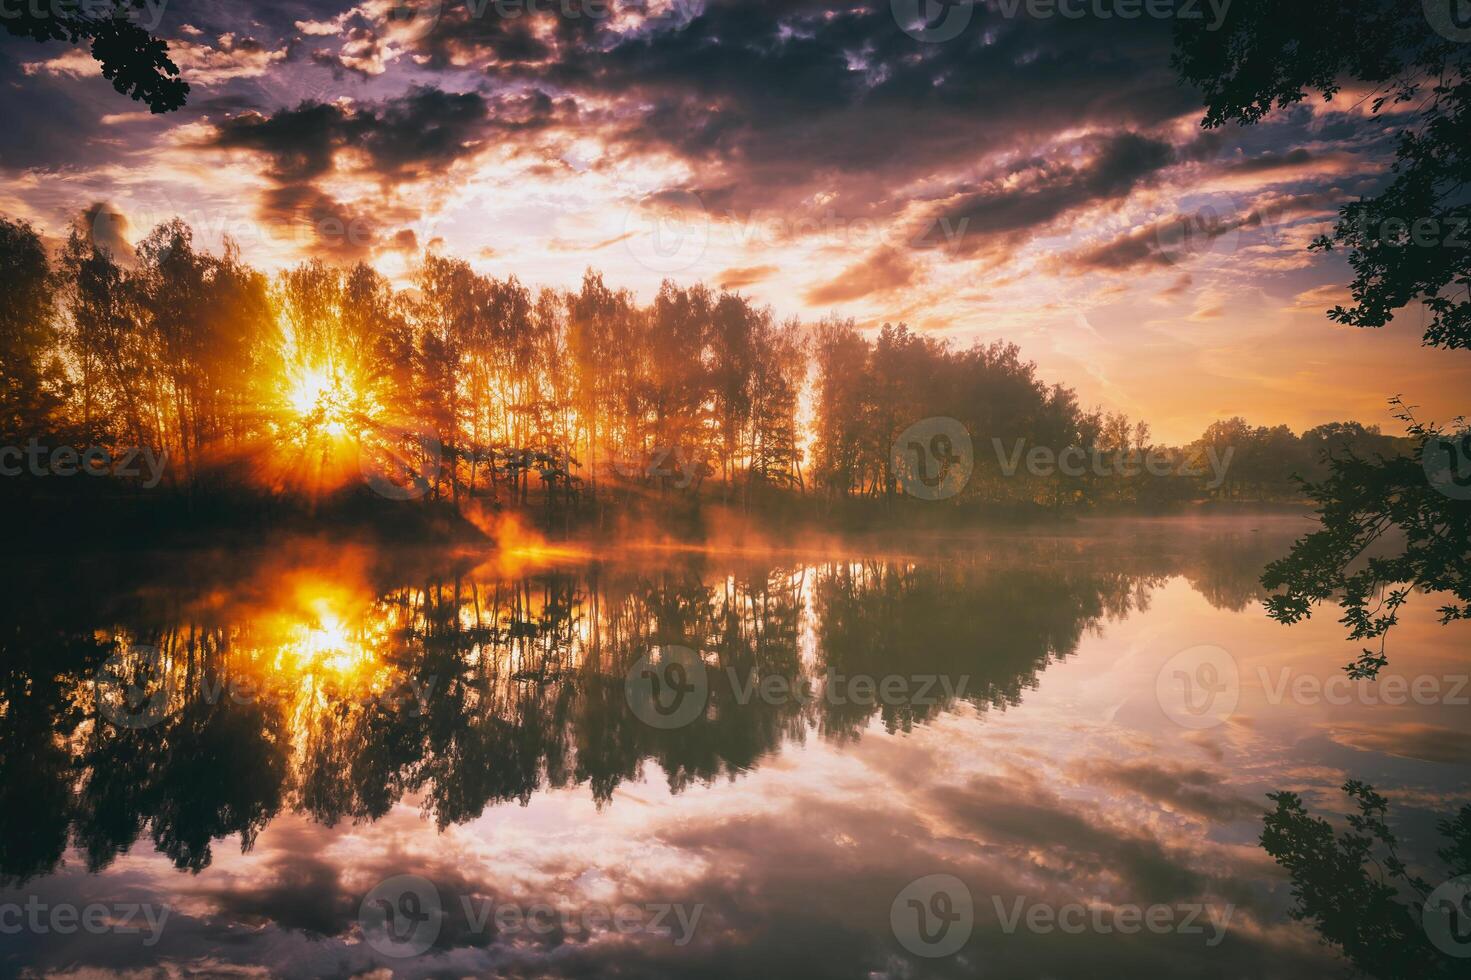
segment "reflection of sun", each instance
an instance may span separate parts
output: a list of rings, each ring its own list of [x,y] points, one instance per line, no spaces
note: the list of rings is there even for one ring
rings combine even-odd
[[[298,666],[308,671],[320,669],[343,675],[350,675],[360,670],[372,657],[357,640],[350,635],[348,627],[331,608],[326,599],[313,603],[314,622],[299,624],[295,627],[292,646]]]

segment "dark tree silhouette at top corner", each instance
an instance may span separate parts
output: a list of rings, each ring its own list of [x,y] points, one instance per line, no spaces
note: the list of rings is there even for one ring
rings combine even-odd
[[[1471,144],[1466,138],[1471,90],[1471,36],[1471,29],[1453,20],[1451,0],[1444,0],[1445,24],[1437,23],[1433,5],[1389,0],[1304,0],[1286,5],[1269,0],[1236,0],[1219,30],[1210,30],[1197,21],[1179,20],[1173,61],[1182,78],[1202,90],[1205,112],[1201,125],[1211,129],[1232,121],[1249,126],[1318,92],[1324,99],[1364,102],[1375,116],[1388,107],[1400,123],[1390,180],[1377,194],[1342,205],[1333,235],[1320,237],[1310,247],[1321,252],[1345,249],[1355,274],[1351,287],[1352,305],[1328,310],[1330,320],[1370,329],[1387,325],[1398,310],[1419,299],[1430,314],[1424,344],[1456,350],[1471,347],[1471,197],[1464,191],[1471,174]]]
[[[1232,122],[1250,126],[1317,93],[1325,99],[1353,98],[1376,115],[1393,106],[1397,155],[1380,192],[1341,205],[1335,229],[1311,243],[1312,251],[1346,250],[1352,271],[1351,304],[1326,311],[1334,322],[1362,328],[1384,328],[1397,312],[1418,301],[1428,314],[1423,344],[1452,350],[1471,348],[1471,161],[1471,143],[1466,140],[1471,89],[1471,31],[1458,20],[1453,2],[1425,4],[1392,0],[1236,0],[1218,30],[1192,20],[1178,21],[1173,62],[1182,79],[1202,91],[1205,129]],[[1397,397],[1390,400],[1416,446],[1410,457],[1365,459],[1351,453],[1331,459],[1329,477],[1305,489],[1319,507],[1321,528],[1298,542],[1289,556],[1269,566],[1262,583],[1281,592],[1267,603],[1273,617],[1290,624],[1307,616],[1318,603],[1337,598],[1353,639],[1381,641],[1346,668],[1353,677],[1373,677],[1384,664],[1383,639],[1413,587],[1446,592],[1455,600],[1440,608],[1442,622],[1471,618],[1471,500],[1465,499],[1462,464],[1471,463],[1471,438],[1460,418],[1443,427],[1416,418],[1412,407]],[[1430,474],[1448,467],[1455,486]]]
[[[20,3],[6,10],[0,22],[10,34],[43,42],[57,40],[75,44],[90,40],[90,55],[99,63],[103,77],[111,81],[115,90],[147,105],[154,114],[177,110],[185,104],[190,86],[179,77],[179,68],[168,56],[167,44],[130,19],[133,12],[141,8],[141,0],[114,0],[115,5],[110,16],[94,16]]]

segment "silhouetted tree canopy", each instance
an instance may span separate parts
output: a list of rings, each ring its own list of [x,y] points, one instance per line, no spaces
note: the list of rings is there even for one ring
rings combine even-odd
[[[179,77],[179,69],[169,57],[166,44],[129,19],[133,12],[143,8],[140,0],[117,0],[110,17],[89,16],[78,11],[63,11],[58,4],[40,5],[20,3],[9,6],[0,22],[10,34],[43,42],[55,40],[76,44],[90,40],[90,55],[99,63],[103,77],[111,81],[115,90],[147,104],[153,113],[163,113],[177,109],[185,104],[190,86]]]
[[[1471,218],[1468,98],[1471,94],[1471,47],[1437,33],[1422,5],[1401,0],[1308,0],[1285,4],[1270,0],[1236,0],[1218,31],[1185,19],[1178,22],[1174,63],[1184,80],[1198,86],[1204,95],[1204,127],[1218,127],[1232,120],[1247,126],[1316,94],[1366,101],[1375,115],[1391,105],[1404,119],[1388,183],[1378,194],[1341,205],[1335,231],[1310,245],[1315,250],[1347,249],[1354,276],[1350,289],[1354,305],[1328,310],[1330,320],[1357,327],[1380,328],[1411,302],[1421,301],[1430,314],[1423,343],[1449,349],[1471,347]],[[1309,615],[1313,605],[1337,598],[1353,639],[1380,638],[1380,650],[1368,650],[1347,669],[1352,676],[1374,676],[1386,661],[1382,639],[1397,620],[1397,611],[1415,587],[1450,591],[1460,602],[1441,607],[1442,622],[1471,616],[1471,503],[1432,484],[1423,465],[1426,453],[1461,439],[1456,419],[1448,433],[1433,422],[1420,422],[1395,398],[1416,446],[1412,458],[1348,454],[1335,458],[1328,480],[1305,489],[1318,504],[1323,528],[1298,542],[1288,557],[1268,567],[1263,584],[1284,590],[1268,604],[1273,617],[1290,624]],[[1366,557],[1398,538],[1395,554]]]
[[[1434,948],[1422,923],[1423,905],[1440,880],[1432,882],[1414,873],[1397,852],[1398,839],[1388,824],[1388,802],[1368,785],[1352,779],[1342,787],[1359,810],[1348,817],[1349,831],[1337,835],[1328,821],[1308,814],[1299,795],[1288,791],[1268,794],[1277,807],[1265,816],[1261,845],[1290,874],[1295,902],[1291,917],[1313,924],[1325,943],[1340,950],[1357,970],[1380,980],[1427,980],[1465,976],[1465,963]],[[1465,806],[1454,818],[1442,820],[1437,827],[1448,843],[1436,853],[1446,864],[1445,879],[1471,873],[1471,806]]]
[[[1351,288],[1353,305],[1328,311],[1332,320],[1357,327],[1383,327],[1401,309],[1418,298],[1432,314],[1424,336],[1426,345],[1454,348],[1471,347],[1471,233],[1471,200],[1465,191],[1471,174],[1468,103],[1471,92],[1471,45],[1447,39],[1433,29],[1421,4],[1399,0],[1307,0],[1285,4],[1271,0],[1235,0],[1219,30],[1206,28],[1203,21],[1178,20],[1174,63],[1183,78],[1203,91],[1207,129],[1235,121],[1247,126],[1305,99],[1310,93],[1368,102],[1374,114],[1391,105],[1404,119],[1389,183],[1376,195],[1342,205],[1333,235],[1320,237],[1311,247],[1318,250],[1347,249],[1355,275]]]

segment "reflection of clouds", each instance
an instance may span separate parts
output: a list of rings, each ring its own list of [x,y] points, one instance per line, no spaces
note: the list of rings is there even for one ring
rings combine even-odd
[[[864,719],[848,739],[786,736],[751,764],[672,785],[664,767],[650,760],[601,803],[579,785],[540,790],[520,805],[487,805],[457,824],[437,828],[429,785],[418,775],[406,779],[380,819],[325,825],[300,807],[277,815],[242,854],[235,837],[217,844],[212,865],[188,877],[142,842],[101,875],[57,874],[31,884],[54,895],[132,894],[176,906],[159,948],[147,950],[106,935],[63,944],[62,937],[26,937],[22,955],[40,970],[65,965],[110,972],[161,963],[179,974],[322,976],[536,975],[733,976],[976,975],[982,964],[995,977],[1126,975],[1319,976],[1335,967],[1308,932],[1284,919],[1286,888],[1255,842],[1262,793],[1282,787],[1338,798],[1349,748],[1324,738],[1312,711],[1250,703],[1251,724],[1184,733],[1160,716],[1151,686],[1161,658],[1203,638],[1269,663],[1291,642],[1296,663],[1342,664],[1337,624],[1313,621],[1288,633],[1239,599],[1256,566],[1251,547],[1166,546],[1143,527],[1132,526],[1116,539],[1036,545],[1064,566],[1104,564],[1122,575],[1149,573],[1148,602],[1122,603],[1122,588],[1067,657],[1050,660],[1002,710],[951,709],[891,735],[878,715]],[[995,909],[1018,901],[1050,903],[1235,905],[1226,941],[1210,949],[1199,935],[1006,934]],[[524,907],[667,902],[705,906],[692,944],[676,948],[667,937],[555,931],[543,936],[475,929],[458,903],[461,897]],[[976,897],[976,932],[956,960],[910,961],[889,930],[890,903],[908,881],[930,873],[956,874]],[[361,940],[356,911],[376,883],[402,873],[426,876],[444,896],[451,915],[430,954],[388,962]],[[206,582],[190,613],[218,621],[311,605],[326,577],[371,596],[367,555],[337,556],[338,568],[293,580],[281,573],[305,556],[297,554],[257,582],[230,592]],[[1398,736],[1399,747],[1465,741],[1457,728],[1423,719],[1384,731],[1344,718],[1347,738]],[[1429,664],[1456,662],[1455,643],[1412,618],[1402,626],[1426,648]],[[982,564],[1002,572],[1043,562],[1013,540]],[[1404,794],[1380,779],[1384,791],[1432,807],[1447,797],[1422,783]],[[1455,768],[1417,761],[1407,777]],[[1006,659],[1000,643],[977,653],[984,660]],[[1241,583],[1221,565],[1241,556]],[[546,611],[540,600],[523,610],[526,619]]]
[[[1401,722],[1387,725],[1361,726],[1330,726],[1330,738],[1336,743],[1363,751],[1381,753],[1402,758],[1458,765],[1471,765],[1471,732],[1437,725],[1414,722]]]
[[[1259,804],[1235,795],[1220,785],[1223,773],[1219,767],[1213,770],[1196,766],[1136,761],[1105,760],[1092,769],[1092,773],[1100,784],[1139,794],[1157,802],[1174,811],[1204,818],[1214,822],[1259,815],[1264,808]]]

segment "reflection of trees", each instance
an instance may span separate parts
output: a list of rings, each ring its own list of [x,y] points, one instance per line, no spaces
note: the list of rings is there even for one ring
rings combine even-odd
[[[0,643],[0,873],[19,878],[47,872],[73,844],[88,868],[99,870],[145,835],[182,870],[204,868],[214,842],[238,834],[245,848],[274,816],[288,807],[324,824],[377,820],[400,800],[415,800],[442,826],[471,820],[496,804],[527,801],[540,789],[586,786],[600,805],[654,763],[673,791],[750,771],[787,742],[808,737],[857,738],[876,717],[889,732],[925,723],[957,700],[943,685],[907,686],[897,700],[822,697],[831,676],[940,676],[976,707],[1016,705],[1052,660],[1071,654],[1085,630],[1144,605],[1149,578],[1129,570],[1098,571],[1096,562],[1057,563],[1050,571],[972,556],[932,564],[884,561],[799,567],[745,567],[711,576],[692,566],[648,571],[614,565],[496,580],[450,574],[369,590],[377,596],[333,629],[250,608],[227,611],[191,602],[188,588],[115,591],[132,597],[118,604],[72,581],[68,597],[8,596],[6,604],[42,609]],[[626,675],[651,646],[697,649],[705,663],[710,692],[704,712],[684,727],[663,731],[639,721],[626,698]],[[100,663],[133,642],[160,650],[154,690],[165,691],[169,709],[160,722],[140,728],[117,727],[102,714],[95,681]],[[773,676],[797,694],[765,698],[751,692]]]
[[[1328,821],[1309,815],[1297,794],[1288,792],[1269,794],[1277,807],[1266,815],[1261,845],[1291,876],[1296,903],[1291,916],[1312,924],[1326,944],[1336,947],[1363,974],[1383,980],[1414,980],[1465,975],[1465,961],[1456,961],[1433,944],[1425,926],[1424,908],[1441,880],[1471,874],[1471,806],[1463,807],[1455,818],[1441,821],[1438,828],[1448,844],[1436,852],[1449,871],[1433,883],[1413,873],[1396,849],[1399,842],[1388,824],[1388,802],[1367,785],[1351,779],[1343,788],[1359,811],[1348,818],[1349,831],[1337,835]]]
[[[825,670],[835,677],[899,675],[907,679],[938,677],[980,708],[1019,705],[1024,690],[1035,688],[1048,663],[1073,653],[1084,631],[1108,615],[1125,615],[1134,601],[1134,579],[1129,575],[1067,570],[1044,571],[977,561],[924,565],[884,562],[843,565],[820,574],[814,596],[819,618],[819,654]],[[940,684],[925,687],[910,683],[903,698],[874,708],[851,699],[821,698],[823,731],[844,736],[855,736],[877,709],[887,730],[906,729],[949,707],[952,699]]]

